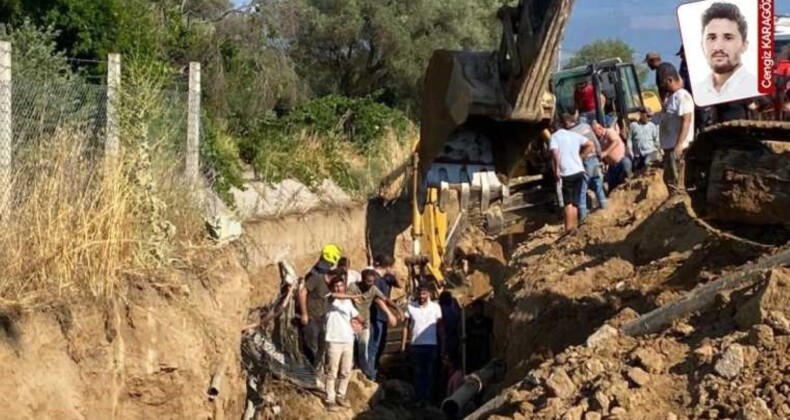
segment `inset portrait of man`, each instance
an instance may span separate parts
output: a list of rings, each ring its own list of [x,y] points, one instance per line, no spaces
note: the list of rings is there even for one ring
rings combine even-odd
[[[741,99],[748,96],[757,90],[757,77],[748,70],[742,60],[742,56],[750,46],[747,34],[748,25],[746,20],[738,7],[733,3],[715,2],[702,15],[702,48],[705,58],[710,69],[710,74],[702,80],[698,80],[692,87],[696,104],[702,106]]]

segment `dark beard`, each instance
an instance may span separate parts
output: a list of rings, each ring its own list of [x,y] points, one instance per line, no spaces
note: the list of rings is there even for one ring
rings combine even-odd
[[[738,68],[739,64],[726,63],[721,65],[715,66],[712,67],[713,72],[717,74],[724,74],[733,72]]]

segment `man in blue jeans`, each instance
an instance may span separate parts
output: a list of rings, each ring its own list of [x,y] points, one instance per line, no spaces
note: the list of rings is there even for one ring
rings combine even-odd
[[[434,381],[439,353],[440,335],[443,339],[442,312],[440,306],[430,299],[430,290],[426,284],[421,284],[418,288],[418,299],[410,301],[405,314],[408,321],[408,328],[403,328],[401,344],[401,351],[405,351],[407,339],[410,331],[409,348],[409,353],[414,372],[414,385],[416,401],[421,404],[426,404],[431,402]]]
[[[370,380],[376,380],[378,374],[377,370],[381,354],[386,343],[386,339],[388,328],[388,319],[387,315],[375,305],[371,307],[371,314],[370,321],[371,325],[370,338],[368,344],[368,363],[366,375]],[[391,296],[391,291],[393,287],[401,288],[402,287],[393,273],[394,259],[389,256],[378,255],[374,259],[374,263],[373,267],[380,276],[376,281],[375,285],[388,300]]]
[[[579,201],[579,220],[584,221],[588,215],[587,204],[587,194],[588,188],[592,188],[595,193],[599,208],[606,209],[607,201],[603,188],[603,174],[599,157],[601,150],[600,144],[592,128],[589,124],[583,122],[579,122],[575,112],[563,113],[563,122],[568,130],[579,134],[590,140],[594,146],[594,151],[583,158],[583,163],[585,171],[585,176],[582,181],[581,194]]]

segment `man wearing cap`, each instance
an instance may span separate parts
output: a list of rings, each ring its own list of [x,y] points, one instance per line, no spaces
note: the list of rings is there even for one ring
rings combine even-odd
[[[340,260],[343,252],[336,245],[330,244],[324,247],[318,262],[312,268],[299,292],[299,304],[305,355],[312,365],[317,368],[322,364],[325,352],[326,316],[328,309],[328,303],[327,298],[331,293],[329,289],[330,273]]]
[[[670,71],[669,67],[671,64],[662,61],[660,54],[656,52],[649,52],[646,56],[644,61],[650,69],[656,71],[656,85],[659,92],[659,96],[662,102],[666,97],[668,93],[661,85],[661,81],[665,79],[667,75]]]

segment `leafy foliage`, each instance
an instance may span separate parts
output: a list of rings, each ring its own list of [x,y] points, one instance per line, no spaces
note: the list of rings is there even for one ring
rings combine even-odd
[[[71,70],[65,55],[62,51],[58,51],[56,41],[59,34],[52,26],[41,28],[34,25],[29,19],[25,19],[17,26],[6,24],[0,24],[0,40],[12,42],[13,48],[12,72],[15,77],[36,82],[59,80],[64,81],[70,79],[72,75]]]
[[[152,71],[167,91],[185,84],[190,61],[202,63],[203,121],[205,137],[202,152],[203,169],[220,195],[230,200],[229,188],[241,186],[241,161],[251,165],[268,181],[294,176],[314,186],[328,175],[350,190],[366,188],[359,180],[361,168],[383,167],[376,154],[386,152],[382,138],[410,127],[406,115],[417,115],[423,71],[434,49],[493,50],[497,45],[500,26],[494,13],[507,0],[413,0],[393,2],[370,0],[250,0],[240,4],[226,0],[0,0],[0,22],[28,31],[33,38],[38,27],[43,29],[39,50],[31,50],[26,71],[72,75],[76,69],[100,77],[105,73],[107,53],[121,53],[125,86],[131,62]],[[165,122],[151,121],[150,130],[165,129]],[[23,49],[15,45],[15,66]],[[34,55],[50,61],[36,65]],[[361,161],[350,170],[348,159]],[[66,61],[65,56],[86,60]],[[162,121],[172,117],[163,113]]]
[[[421,77],[433,50],[440,48],[451,49],[493,49],[496,44],[499,25],[494,15],[501,0],[420,0],[389,2],[370,0],[301,0],[295,10],[300,23],[291,41],[294,46],[293,56],[300,76],[309,82],[311,88],[317,95],[338,94],[352,97],[361,96],[380,91],[390,104],[404,108],[417,102]]]
[[[624,62],[629,62],[633,61],[635,52],[628,44],[619,39],[607,39],[603,40],[597,40],[583,46],[568,62],[565,66],[566,69],[589,64],[603,60],[615,58],[619,58]],[[643,63],[635,62],[636,66],[637,76],[641,84],[645,85],[648,80],[649,69]]]
[[[202,134],[200,146],[200,160],[202,167],[202,171],[211,184],[213,188],[224,202],[231,206],[236,205],[230,190],[234,188],[243,189],[242,169],[239,160],[238,148],[234,139],[218,130],[213,121],[205,111],[201,114],[201,122]]]
[[[351,99],[343,96],[331,95],[310,102],[281,117],[273,115],[261,120],[255,130],[245,135],[239,145],[241,158],[253,165],[263,179],[274,182],[287,178],[296,178],[313,188],[318,187],[323,179],[331,178],[347,191],[360,191],[362,181],[351,171],[352,159],[375,160],[382,150],[383,141],[389,130],[394,130],[397,137],[402,138],[408,128],[408,121],[404,114],[376,102],[369,98]]]
[[[607,59],[615,58],[619,58],[625,62],[633,61],[634,51],[627,43],[619,39],[605,39],[594,41],[580,48],[578,52],[568,61],[565,68],[571,68],[585,65]]]

